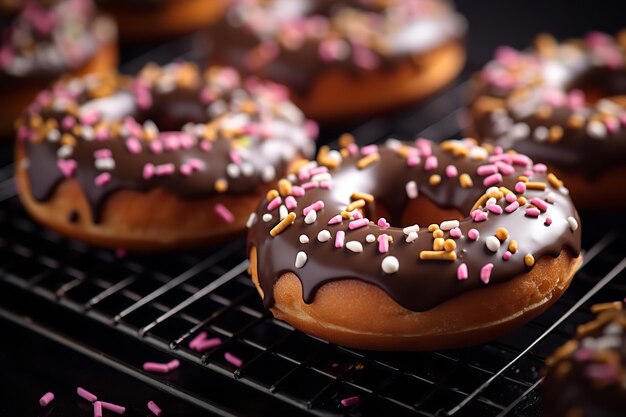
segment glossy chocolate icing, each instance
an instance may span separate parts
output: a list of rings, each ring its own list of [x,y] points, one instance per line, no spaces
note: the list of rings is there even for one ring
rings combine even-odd
[[[491,164],[486,158],[495,158],[468,140],[461,142],[448,142],[441,146],[422,140],[420,151],[408,144],[410,151],[422,159],[416,166],[410,167],[405,156],[387,146],[378,146],[379,160],[363,169],[356,167],[362,155],[348,155],[338,168],[331,171],[331,189],[313,188],[297,199],[296,221],[275,237],[271,237],[269,232],[278,222],[279,208],[267,211],[268,201],[263,201],[255,213],[256,221],[248,233],[248,248],[255,247],[257,251],[259,281],[264,293],[264,305],[269,308],[273,305],[273,286],[281,274],[294,272],[302,284],[304,302],[312,303],[316,292],[324,283],[344,279],[356,279],[378,286],[400,305],[412,311],[425,311],[467,291],[509,280],[529,270],[525,263],[525,255],[530,254],[537,260],[544,256],[555,257],[565,248],[575,257],[580,253],[581,230],[578,226],[579,218],[565,188],[555,188],[546,181],[546,174],[532,171],[534,165],[518,166],[497,185],[514,191],[519,175],[528,174],[531,182],[547,182],[546,191],[529,190],[523,195],[529,200],[535,197],[554,201],[538,218],[526,217],[524,206],[511,213],[489,214],[487,221],[473,221],[474,217],[460,219],[461,238],[453,238],[456,244],[456,261],[420,260],[420,252],[433,250],[433,235],[423,223],[416,240],[408,244],[402,228],[394,227],[384,228],[370,221],[367,226],[351,230],[345,218],[340,224],[328,225],[329,220],[346,208],[354,191],[374,195],[374,202],[366,206],[364,216],[373,220],[379,204],[392,213],[391,223],[396,224],[407,203],[406,184],[411,181],[416,181],[420,198],[426,198],[442,208],[453,208],[466,215],[488,187],[482,184],[486,177],[477,174],[477,167]],[[486,248],[485,240],[502,227],[508,230],[509,237],[495,253]],[[345,231],[345,241],[359,241],[364,251],[355,253],[345,247],[337,248],[334,243],[338,231]],[[324,208],[317,212],[317,220],[312,224],[306,224],[303,209],[319,200],[324,201]],[[384,273],[380,263],[388,256],[395,256],[399,262],[399,270],[394,273]],[[377,238],[384,233],[393,238],[387,253],[379,253]],[[518,249],[506,262],[503,255],[512,239],[517,241]],[[481,269],[491,262],[494,266],[487,285],[481,278]],[[463,188],[459,184],[461,174],[468,174],[474,182],[471,187]],[[300,251],[306,252],[306,263],[300,268],[295,267],[294,261]],[[321,230],[328,230],[333,237],[323,244],[316,238]],[[466,280],[457,279],[458,269],[464,262],[469,273]],[[450,150],[464,147],[469,157],[454,156]],[[468,237],[473,227],[481,233],[479,239],[474,241]],[[575,231],[568,223],[568,216],[576,221]],[[440,183],[433,185],[433,175],[440,175]],[[373,234],[376,241],[367,244],[368,234]],[[309,243],[301,243],[300,238],[305,233]],[[505,208],[508,204],[503,199],[496,204]],[[391,141],[391,147],[398,148],[398,141]],[[446,231],[443,238],[449,239],[452,232]],[[264,218],[269,212],[272,218],[266,222]],[[546,226],[546,217],[551,217],[551,224]],[[539,172],[545,166],[535,165]]]

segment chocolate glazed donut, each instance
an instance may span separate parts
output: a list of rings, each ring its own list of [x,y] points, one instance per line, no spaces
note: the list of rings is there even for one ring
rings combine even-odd
[[[282,181],[280,190],[271,192],[249,219],[248,249],[251,261],[250,272],[266,307],[277,317],[308,333],[351,347],[386,350],[415,350],[453,348],[491,340],[538,315],[563,293],[581,261],[579,218],[564,186],[543,164],[536,164],[527,156],[490,147],[478,147],[474,140],[447,141],[439,146],[421,138],[414,144],[390,140],[386,145],[358,148],[343,138],[345,147],[339,152],[322,148],[317,162],[308,163]],[[432,224],[420,228],[414,221]],[[393,227],[389,223],[401,224],[407,227]]]
[[[602,33],[592,32],[583,39],[559,43],[547,34],[538,37],[532,49],[521,52],[503,46],[495,52],[495,59],[473,78],[473,95],[471,107],[472,123],[471,133],[482,141],[514,149],[535,158],[542,158],[569,185],[574,200],[579,208],[592,209],[620,208],[626,206],[626,194],[612,192],[626,173],[626,76],[625,69],[626,31],[614,38]],[[604,197],[609,193],[613,196],[609,199]]]
[[[245,219],[264,191],[275,183],[275,178],[284,174],[291,163],[313,153],[316,124],[306,120],[298,109],[288,101],[283,87],[253,79],[242,80],[233,69],[213,67],[202,75],[193,64],[175,63],[165,67],[147,66],[136,79],[114,75],[61,81],[39,95],[19,122],[16,173],[20,196],[27,210],[39,221],[64,234],[96,245],[142,251],[179,248],[214,242],[245,230]]]

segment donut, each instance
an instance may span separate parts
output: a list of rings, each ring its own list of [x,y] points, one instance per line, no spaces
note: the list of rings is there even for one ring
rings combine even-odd
[[[0,10],[4,14],[0,19],[0,84],[4,87],[0,99],[0,137],[10,137],[13,133],[13,124],[19,116],[21,111],[39,92],[64,73],[70,73],[77,75],[111,70],[117,63],[116,28],[114,23],[111,19],[97,11],[90,0],[50,0],[46,1],[26,0],[17,5],[10,2]]]
[[[265,304],[276,317],[305,332],[344,346],[378,350],[430,350],[466,346],[492,339],[531,319],[552,304],[564,292],[581,260],[580,249],[581,230],[579,218],[563,184],[542,164],[534,164],[528,156],[494,147],[480,147],[471,139],[446,141],[439,145],[419,137],[414,143],[391,140],[384,144],[359,148],[345,136],[341,140],[345,146],[339,151],[321,147],[317,161],[309,162],[287,177],[282,189],[270,193],[249,219],[248,250],[252,279]]]
[[[542,385],[541,415],[553,417],[622,417],[626,408],[626,338],[626,317],[622,302],[614,302],[594,305],[591,311],[598,314],[595,320],[578,327],[576,337],[557,349],[553,355],[546,360],[545,378]]]
[[[187,34],[200,29],[208,27],[222,16],[229,0],[129,0],[125,1],[113,0],[99,0],[98,2],[102,8],[114,16],[119,27],[121,41],[125,43],[139,43],[160,41]]]
[[[626,207],[626,195],[619,194],[610,199],[600,198],[612,192],[618,181],[626,172],[626,76],[624,61],[626,34],[626,30],[614,38],[602,33],[591,32],[584,39],[570,40],[559,43],[549,35],[540,35],[530,50],[519,52],[508,47],[496,49],[494,61],[489,62],[472,80],[471,127],[469,131],[481,141],[514,149],[535,158],[540,158],[550,165],[558,176],[568,183],[577,207],[589,210]]]
[[[161,67],[148,64],[135,79],[114,74],[65,79],[40,93],[18,122],[16,153],[16,177],[20,200],[34,219],[64,235],[98,246],[135,251],[169,250],[216,243],[228,237],[244,233],[246,219],[261,197],[292,164],[313,154],[317,125],[307,119],[287,98],[286,90],[278,85],[252,78],[242,79],[232,68],[212,67],[203,73],[192,63],[178,62]]]
[[[334,122],[363,117],[395,108],[422,99],[447,85],[460,71],[464,63],[465,55],[462,39],[465,31],[465,20],[455,13],[451,4],[442,0],[268,0],[237,0],[229,7],[226,18],[210,31],[215,44],[211,54],[211,62],[234,66],[245,73],[255,74],[288,86],[293,100],[309,117],[326,122]]]

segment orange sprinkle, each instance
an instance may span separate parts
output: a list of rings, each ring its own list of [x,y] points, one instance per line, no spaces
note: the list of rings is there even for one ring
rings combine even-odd
[[[228,182],[224,179],[218,179],[217,181],[216,179],[214,186],[216,190],[217,191],[221,193],[227,191],[228,187]]]
[[[329,168],[337,168],[340,164],[338,160],[329,157],[330,148],[326,145],[324,145],[319,149],[317,160],[320,165],[326,166]]]
[[[597,314],[604,311],[610,310],[614,310],[621,311],[623,308],[623,303],[620,301],[614,301],[616,302],[601,303],[591,306],[591,312],[595,314]]]
[[[535,260],[532,254],[529,253],[524,256],[524,262],[527,267],[531,267],[535,264]]]
[[[547,178],[547,179],[551,186],[558,189],[559,188],[563,185],[562,181],[558,179],[558,177],[552,173],[548,173]]]
[[[352,196],[351,197],[352,200],[357,200],[361,199],[366,201],[368,203],[372,203],[374,200],[374,196],[370,194],[358,192],[353,192]]]
[[[527,177],[522,175],[523,176],[518,176],[518,181],[526,183],[527,181],[528,183],[528,179]]]
[[[428,231],[432,233],[433,232],[439,229],[439,225],[437,224],[430,224],[428,227]]]
[[[568,127],[575,129],[581,129],[583,126],[584,128],[585,120],[582,116],[574,114],[575,115],[572,115],[568,118],[567,123]]]
[[[351,144],[355,142],[354,136],[352,134],[348,133],[343,133],[338,139],[340,147],[345,148]]]
[[[277,225],[270,230],[270,234],[273,238],[279,234],[292,224],[294,223],[296,216],[295,212],[290,212],[287,216],[280,221]]]
[[[456,243],[454,240],[450,239],[446,239],[444,243],[444,250],[447,252],[451,252],[455,250],[456,248]]]
[[[441,176],[438,174],[434,174],[429,177],[429,183],[432,185],[437,185],[441,183]]]
[[[63,145],[67,145],[74,146],[76,145],[76,141],[74,137],[71,135],[67,133],[66,133],[62,135],[60,139],[60,143]]]
[[[555,125],[550,128],[549,133],[549,141],[554,142],[560,141],[562,139],[563,135],[563,129],[561,126]]]
[[[279,192],[275,189],[272,189],[268,191],[266,195],[266,199],[267,201],[271,201],[275,198],[279,196]]]
[[[459,181],[462,188],[469,188],[473,186],[473,182],[471,178],[467,173],[460,174]]]
[[[433,250],[438,251],[444,250],[444,244],[445,240],[441,237],[437,238],[435,238],[433,242]]]
[[[286,197],[292,194],[292,184],[289,180],[285,179],[281,179],[278,183],[278,186],[280,194],[284,197]]]
[[[499,186],[499,191],[502,192],[503,195],[513,194],[513,192],[507,188],[503,186],[501,186],[500,188]]]
[[[518,250],[518,244],[516,240],[511,240],[508,246],[508,250],[512,253],[515,254]]]
[[[452,261],[456,260],[457,256],[456,257],[456,252],[448,252],[441,250],[443,251],[421,251],[418,257],[422,260],[435,260],[448,261]]]
[[[433,237],[436,238],[443,238],[444,234],[444,232],[440,229],[438,229],[433,232]]]
[[[358,208],[361,208],[365,206],[366,204],[365,200],[361,199],[354,201],[347,206],[345,211],[350,212]]]
[[[501,227],[497,229],[495,235],[501,243],[502,242],[503,242],[508,238],[509,234],[508,230],[506,228],[502,227]]]
[[[528,182],[526,183],[526,187],[527,189],[536,190],[540,190],[542,191],[546,189],[546,184],[542,182]]]
[[[519,196],[517,200],[517,201],[520,205],[521,206],[525,205],[526,203],[527,205],[527,199],[525,197],[521,196]]]
[[[376,162],[380,159],[380,155],[378,153],[374,153],[360,159],[357,163],[358,170],[359,169],[363,169]]]
[[[302,167],[310,162],[309,160],[305,159],[300,159],[294,162],[293,162],[289,168],[289,173],[297,173]]]

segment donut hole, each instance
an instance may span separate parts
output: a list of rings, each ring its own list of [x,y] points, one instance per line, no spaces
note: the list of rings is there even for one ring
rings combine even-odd
[[[438,224],[447,220],[462,220],[468,216],[455,209],[445,209],[435,204],[432,200],[425,196],[420,197],[409,201],[399,217],[393,216],[389,210],[384,205],[384,203],[376,203],[376,209],[370,213],[364,213],[369,219],[376,219],[380,217],[385,217],[393,226],[400,227],[405,227],[410,225],[417,224],[426,229],[431,224],[436,223]]]
[[[569,92],[576,90],[581,91],[584,95],[586,104],[593,105],[602,99],[611,98],[622,101],[626,101],[626,85],[626,72],[622,70],[615,70],[604,67],[599,68],[593,68],[580,74],[571,81],[566,89]]]
[[[160,131],[178,131],[182,129],[184,125],[191,122],[195,124],[202,123],[207,123],[210,119],[207,113],[206,107],[201,104],[198,98],[198,90],[194,89],[178,89],[171,92],[161,93],[153,95],[153,105],[148,109],[144,111],[139,111],[136,116],[137,122],[142,123],[148,120],[155,122]]]

